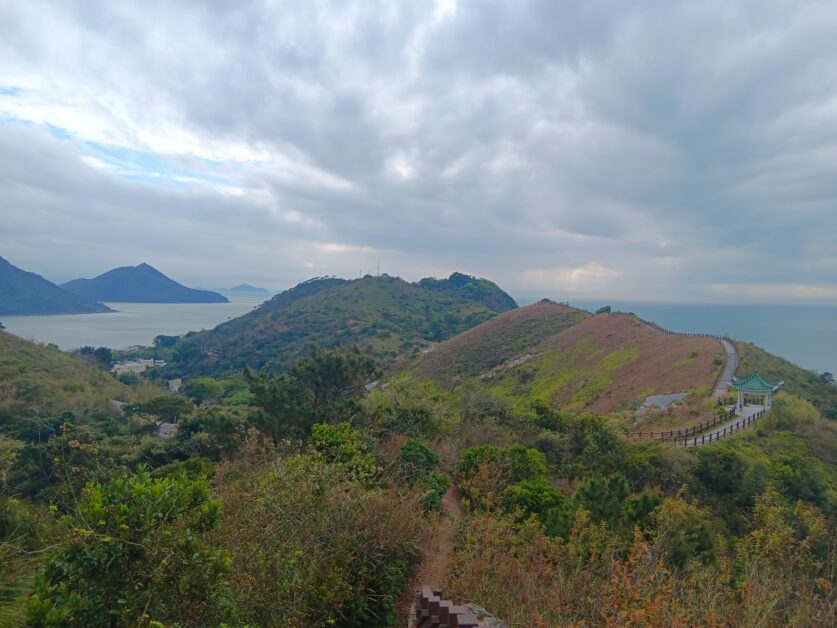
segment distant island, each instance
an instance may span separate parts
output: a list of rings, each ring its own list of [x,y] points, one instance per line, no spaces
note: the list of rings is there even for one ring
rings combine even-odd
[[[249,284],[243,283],[228,289],[223,290],[221,291],[240,293],[264,293],[266,294],[270,292],[263,288],[257,287]]]
[[[171,279],[147,263],[143,263],[136,266],[118,267],[92,279],[77,279],[61,285],[63,289],[81,297],[98,301],[146,303],[229,303],[228,299],[217,292],[189,288]]]
[[[113,310],[103,304],[67,291],[37,274],[25,271],[13,265],[4,258],[0,256],[0,315],[47,315],[112,312]]]

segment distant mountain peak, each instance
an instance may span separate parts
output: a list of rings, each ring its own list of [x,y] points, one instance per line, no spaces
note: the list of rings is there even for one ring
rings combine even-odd
[[[113,310],[104,305],[68,292],[39,275],[19,269],[4,258],[0,256],[0,314],[9,315],[64,314],[109,312]]]
[[[115,268],[92,279],[76,279],[61,286],[74,294],[101,301],[120,302],[164,303],[224,303],[228,301],[224,296],[216,292],[190,288],[178,283],[147,263],[144,262],[136,266],[128,266]]]
[[[238,292],[261,293],[265,293],[269,292],[266,289],[254,286],[246,283],[242,283],[235,286],[226,290],[229,292]]]

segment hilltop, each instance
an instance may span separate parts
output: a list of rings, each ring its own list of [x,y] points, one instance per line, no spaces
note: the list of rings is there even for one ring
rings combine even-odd
[[[553,407],[602,413],[630,407],[649,395],[692,390],[708,394],[722,364],[722,346],[712,338],[661,335],[629,314],[603,314],[595,316],[564,306],[542,302],[499,317],[440,344],[407,370],[408,376],[442,382],[453,377],[476,378],[499,395],[521,403],[541,402]]]
[[[421,378],[446,379],[480,375],[516,356],[521,355],[547,338],[573,326],[588,317],[589,313],[567,306],[546,300],[505,312],[436,346],[422,357],[415,368],[416,375]]]
[[[42,315],[111,312],[112,310],[101,303],[97,303],[62,289],[42,276],[20,269],[0,256],[0,315]]]
[[[399,278],[386,276],[369,276],[351,281],[337,278],[321,278],[310,280],[272,298],[250,313],[222,324],[210,331],[187,334],[175,347],[175,358],[169,371],[187,375],[228,373],[246,367],[278,371],[316,345],[326,348],[355,344],[387,365],[396,358],[468,329],[516,306],[514,300],[493,283],[456,273],[447,280],[426,280],[416,283],[409,283]]]
[[[165,303],[225,303],[229,301],[222,295],[212,291],[192,289],[179,284],[148,264],[143,263],[133,267],[120,267],[106,272],[92,279],[76,279],[62,285],[65,290],[85,298],[111,302]]]

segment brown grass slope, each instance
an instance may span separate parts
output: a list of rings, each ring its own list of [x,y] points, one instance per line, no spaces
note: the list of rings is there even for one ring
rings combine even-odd
[[[505,314],[440,344],[413,368],[411,374],[419,379],[431,379],[444,383],[457,378],[478,378],[498,394],[524,407],[541,401],[555,408],[602,413],[630,408],[648,395],[692,391],[703,398],[710,394],[712,385],[721,368],[723,349],[718,341],[710,338],[661,335],[632,316],[621,314],[605,314],[593,316],[552,303],[540,303]]]
[[[553,406],[603,413],[626,407],[648,395],[702,389],[707,395],[721,367],[713,362],[724,353],[717,339],[661,335],[632,317],[624,314],[605,314],[591,317],[559,334],[546,339],[534,349],[532,359],[499,375],[497,384],[515,397],[521,396],[539,399]]]
[[[587,312],[545,300],[540,302],[504,313],[435,346],[432,352],[425,353],[415,368],[415,374],[421,379],[446,379],[480,375],[535,346],[545,338],[558,333],[580,322],[589,316]]]

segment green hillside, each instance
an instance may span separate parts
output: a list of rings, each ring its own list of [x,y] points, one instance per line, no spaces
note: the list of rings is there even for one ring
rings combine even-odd
[[[12,423],[36,417],[56,416],[66,412],[81,414],[94,410],[111,411],[109,399],[130,399],[131,389],[114,379],[109,373],[90,364],[82,359],[63,352],[56,347],[36,344],[5,332],[0,332],[0,430]]]
[[[456,273],[449,279],[409,283],[399,278],[385,276],[375,277],[370,276],[350,281],[333,278],[311,280],[278,295],[252,312],[205,332],[188,334],[175,346],[175,357],[168,371],[186,375],[228,373],[246,367],[278,371],[316,345],[325,348],[354,345],[377,358],[386,366],[399,356],[415,352],[430,342],[440,341],[477,325],[500,313],[516,307],[514,300],[491,282]]]
[[[21,270],[0,256],[0,315],[42,315],[108,312],[113,311],[106,306],[64,290],[37,274]]]
[[[753,344],[737,341],[737,346],[740,360],[738,371],[739,376],[747,375],[756,370],[766,379],[773,382],[784,381],[783,390],[800,396],[812,402],[825,417],[832,419],[837,419],[837,386],[813,372],[804,369],[783,358],[769,353]]]

